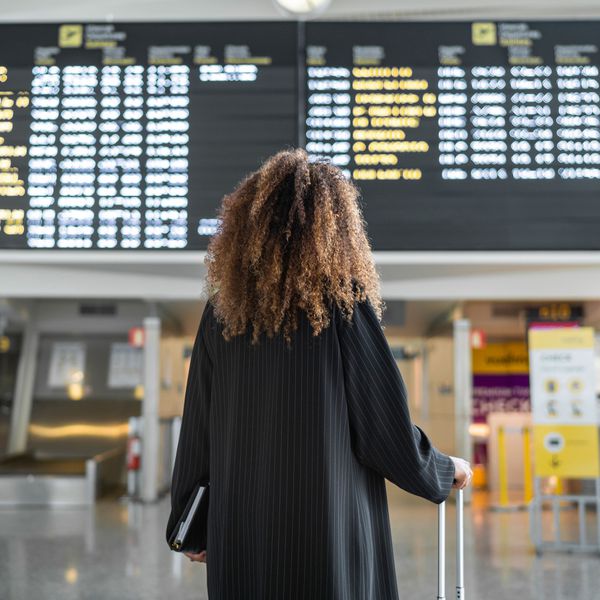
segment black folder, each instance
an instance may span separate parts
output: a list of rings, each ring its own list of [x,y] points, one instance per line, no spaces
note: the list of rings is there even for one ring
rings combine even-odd
[[[188,552],[196,554],[206,550],[208,505],[209,489],[208,484],[202,484],[198,483],[191,494],[187,504],[180,518],[176,524],[169,539],[169,545],[172,550],[179,552]]]

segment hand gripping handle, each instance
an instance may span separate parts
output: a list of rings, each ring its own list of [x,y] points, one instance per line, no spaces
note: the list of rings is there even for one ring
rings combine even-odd
[[[464,579],[464,506],[463,489],[457,490],[456,509],[456,600],[465,600]],[[445,545],[445,535],[446,519],[445,502],[441,502],[438,506],[438,585],[437,600],[446,600],[445,585],[445,562],[446,558]]]

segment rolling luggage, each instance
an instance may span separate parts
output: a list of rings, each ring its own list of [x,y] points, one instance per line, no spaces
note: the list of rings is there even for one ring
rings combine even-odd
[[[456,509],[456,600],[465,600],[464,579],[464,509],[463,490],[457,490]],[[438,585],[437,600],[446,600],[445,581],[445,561],[446,557],[445,548],[445,529],[446,521],[445,502],[438,505]]]

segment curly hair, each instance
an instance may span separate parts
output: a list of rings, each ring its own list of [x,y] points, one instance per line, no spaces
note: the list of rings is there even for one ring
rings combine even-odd
[[[301,149],[289,149],[274,154],[256,171],[247,176],[232,193],[225,196],[219,214],[221,224],[209,244],[206,257],[208,294],[217,319],[222,325],[225,339],[242,334],[252,327],[252,343],[256,343],[263,332],[271,337],[281,331],[288,344],[298,325],[299,310],[305,312],[316,336],[330,324],[332,302],[339,308],[344,318],[351,320],[355,301],[369,300],[380,320],[384,308],[379,289],[379,277],[374,264],[362,214],[358,201],[359,191],[336,166],[323,162],[309,162],[307,153]]]

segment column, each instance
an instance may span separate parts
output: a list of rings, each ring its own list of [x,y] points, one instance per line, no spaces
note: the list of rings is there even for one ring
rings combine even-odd
[[[307,85],[308,89],[306,125],[306,147],[310,161],[326,160],[341,168],[347,177],[350,177],[349,167],[351,159],[351,117],[350,70],[343,67],[307,67]]]
[[[507,164],[506,97],[505,66],[474,66],[471,70],[471,123],[470,160],[471,164],[470,175],[473,180],[503,180],[508,178]]]
[[[537,66],[511,66],[509,80],[511,95],[509,123],[510,127],[512,175],[514,179],[545,180],[555,178],[554,160],[553,121],[551,105],[553,99],[552,84],[552,68],[546,64]]]
[[[146,147],[144,205],[145,203],[145,248],[183,248],[187,245],[188,199],[188,185],[189,119],[190,86],[189,67],[184,65],[152,65],[147,69],[146,133],[145,139]]]
[[[468,150],[467,103],[468,99],[466,73],[464,67],[454,66],[443,66],[438,68],[438,94],[439,162],[442,167],[442,180],[463,180],[468,178]]]
[[[154,502],[158,496],[158,464],[159,442],[159,406],[160,384],[160,333],[161,323],[158,317],[151,316],[144,319],[144,398],[142,404],[142,444],[141,467],[141,499],[145,502]]]
[[[102,96],[100,102],[98,181],[97,191],[99,208],[98,227],[98,248],[138,248],[141,244],[142,171],[141,167],[144,137],[142,120],[144,115],[143,82],[144,67],[137,65],[130,65],[124,68],[117,65],[107,65],[102,68],[100,83]]]
[[[30,200],[26,215],[27,225],[27,243],[29,247],[42,248],[53,248],[55,244],[57,210],[55,200],[58,169],[58,151],[61,75],[59,66],[35,66],[32,70],[31,97],[31,114],[27,190]]]
[[[472,415],[472,375],[470,333],[470,321],[466,319],[456,319],[453,324],[454,350],[455,434],[455,455],[471,462],[472,460],[472,445],[469,431]],[[465,501],[470,501],[470,488],[466,488]]]
[[[556,67],[558,99],[557,134],[557,161],[559,178],[565,180],[600,180],[600,88],[599,69],[597,65],[562,65]]]

